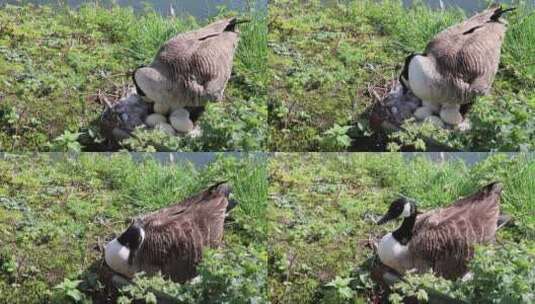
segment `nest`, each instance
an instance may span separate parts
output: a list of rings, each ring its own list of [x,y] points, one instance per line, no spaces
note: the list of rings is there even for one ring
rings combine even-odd
[[[120,99],[112,103],[108,100],[106,96],[99,96],[106,106],[106,108],[102,114],[100,120],[100,129],[105,138],[112,142],[117,143],[130,137],[133,131],[138,127],[145,126],[145,119],[152,111],[152,105],[144,101],[140,96],[136,94],[134,89],[130,88]]]
[[[106,107],[101,116],[99,122],[101,133],[112,146],[117,147],[121,141],[132,137],[133,133],[136,128],[150,128],[146,123],[147,117],[155,112],[153,104],[145,101],[137,93],[134,87],[128,87],[123,90],[122,96],[118,99],[114,101],[110,101],[107,96],[99,93],[98,98]],[[191,121],[196,125],[196,123],[204,111],[204,107],[184,107],[189,113]],[[197,125],[195,132],[191,132],[191,137],[200,135],[200,130]]]
[[[415,110],[422,105],[422,101],[409,90],[404,94],[402,85],[397,81],[393,81],[383,88],[369,88],[369,93],[377,100],[373,107],[369,118],[371,126],[376,129],[380,128],[392,130],[400,130],[404,121],[412,117]]]
[[[398,131],[403,129],[402,126],[405,121],[413,117],[415,110],[422,106],[422,102],[418,97],[414,95],[410,89],[405,92],[402,85],[396,80],[389,82],[385,88],[369,88],[368,91],[376,100],[369,117],[370,126],[376,129],[384,129]],[[442,128],[451,130],[456,129],[463,131],[469,130],[470,126],[468,119],[466,117],[472,105],[473,104],[466,104],[461,106],[460,112],[463,118],[463,122],[457,126],[449,125],[445,123]]]
[[[369,126],[383,136],[390,133],[405,130],[403,125],[406,120],[415,119],[414,112],[422,106],[422,101],[412,93],[410,89],[405,92],[402,85],[397,80],[393,80],[382,87],[369,87],[368,92],[375,100],[374,104],[365,112],[363,118],[369,121]],[[460,112],[463,118],[463,122],[456,126],[446,124],[435,115],[429,117],[424,121],[429,121],[439,127],[447,130],[466,131],[470,130],[470,124],[467,115],[473,104],[466,104],[461,106]],[[458,151],[458,149],[453,148],[447,144],[427,136],[421,136],[421,139],[426,143],[427,151],[438,151],[442,152],[451,151]],[[412,151],[413,147],[403,147],[407,151]],[[435,121],[427,120],[434,117]]]

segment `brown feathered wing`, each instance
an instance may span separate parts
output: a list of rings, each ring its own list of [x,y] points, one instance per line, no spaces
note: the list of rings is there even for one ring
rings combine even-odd
[[[228,26],[237,21],[234,17],[214,23],[196,31],[180,34],[172,38],[163,45],[158,52],[151,66],[161,71],[169,80],[169,90],[173,90],[182,95],[181,101],[186,106],[201,106],[207,101],[221,100],[223,96],[223,91],[231,73],[233,60],[238,40],[238,33],[234,31],[224,31]]]
[[[500,184],[494,183],[485,187],[473,195],[460,199],[451,206],[433,211],[419,216],[413,230],[413,237],[409,244],[409,249],[414,258],[415,267],[421,270],[431,267],[437,273],[446,278],[457,278],[466,272],[467,262],[473,255],[474,244],[494,242],[499,212],[500,193],[502,188]]]
[[[501,48],[505,35],[506,25],[492,18],[502,9],[498,6],[494,6],[468,19],[441,32],[427,45],[425,52],[434,56],[445,79],[464,91],[466,95],[457,97],[464,100],[488,93],[497,71],[500,59]]]
[[[219,246],[223,235],[223,225],[228,201],[225,194],[213,187],[178,204],[148,215],[142,219],[146,233],[146,238],[136,256],[136,262],[142,270],[150,274],[161,271],[164,276],[169,276],[173,281],[184,282],[196,276],[196,266],[201,260],[204,248],[209,247],[213,248]]]

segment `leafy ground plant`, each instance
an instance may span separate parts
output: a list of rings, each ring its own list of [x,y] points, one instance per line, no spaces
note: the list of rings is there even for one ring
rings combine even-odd
[[[401,303],[404,295],[414,296],[423,302],[429,301],[429,290],[437,290],[453,298],[457,298],[465,303],[507,303],[516,304],[533,303],[535,299],[534,289],[535,285],[535,256],[533,244],[519,243],[521,244],[508,244],[504,246],[495,248],[483,247],[478,248],[474,258],[470,264],[473,278],[469,280],[452,282],[427,274],[422,276],[410,275],[406,277],[406,281],[397,284],[394,288],[395,292],[388,296],[392,303]]]
[[[535,66],[532,55],[535,51],[535,15],[531,1],[512,1],[517,11],[507,16],[509,25],[502,53],[501,64],[491,95],[478,100],[469,116],[473,128],[467,132],[439,130],[431,125],[407,122],[403,127],[407,130],[384,135],[368,126],[368,111],[375,101],[376,92],[387,92],[391,83],[399,74],[405,57],[412,52],[421,52],[436,33],[464,19],[467,13],[459,9],[434,10],[425,5],[424,1],[412,1],[412,6],[404,6],[401,0],[320,1],[277,0],[270,3],[269,18],[270,22],[268,63],[273,77],[270,87],[269,108],[270,148],[276,151],[398,150],[402,149],[423,150],[506,151],[529,151],[535,144],[533,114],[535,110]],[[352,136],[352,141],[333,135],[339,133],[342,127],[348,128],[346,136]],[[425,142],[442,143],[438,148]]]
[[[131,8],[115,6],[108,8],[95,4],[84,4],[77,10],[64,6],[58,7],[26,5],[22,6],[2,5],[0,11],[0,149],[6,151],[29,150],[50,151],[83,150],[100,151],[108,148],[102,144],[102,136],[97,128],[100,115],[104,108],[103,96],[110,100],[116,100],[131,82],[131,74],[136,67],[150,63],[159,46],[172,36],[225,16],[238,14],[223,9],[218,15],[201,22],[187,16],[172,18],[163,17],[150,8],[142,12],[134,12]],[[263,150],[266,138],[266,123],[267,119],[266,92],[267,75],[266,70],[267,42],[266,11],[250,9],[239,14],[252,21],[241,26],[241,39],[235,59],[233,73],[226,90],[224,102],[209,104],[199,123],[204,131],[203,136],[194,139],[163,136],[157,132],[145,131],[134,140],[122,143],[125,149],[146,151],[159,150],[201,150],[205,151],[244,150]],[[79,145],[72,145],[72,134],[78,134],[74,141],[78,141]]]
[[[264,216],[267,200],[267,175],[264,161],[257,156],[241,155],[242,157],[220,155],[206,167],[196,168],[185,159],[177,157],[174,162],[161,163],[155,159],[170,159],[164,154],[116,154],[112,156],[85,154],[70,157],[64,154],[4,155],[0,162],[0,303],[114,303],[118,299],[125,303],[139,299],[152,299],[160,291],[175,301],[191,303],[206,303],[215,298],[225,299],[230,303],[251,303],[247,299],[255,299],[258,304],[266,301],[266,285],[267,253],[266,244],[267,224]],[[131,217],[161,208],[193,194],[220,180],[229,180],[239,205],[233,210],[230,221],[226,224],[223,245],[219,249],[207,251],[199,269],[200,276],[192,282],[181,285],[166,281],[160,277],[151,278],[139,277],[135,287],[126,287],[118,291],[108,285],[101,275],[105,269],[102,263],[103,246],[113,237],[124,230]]]
[[[532,194],[535,190],[535,160],[529,155],[484,154],[472,153],[459,155],[447,154],[442,159],[440,154],[429,155],[390,153],[377,154],[365,153],[345,154],[278,154],[270,160],[269,170],[271,181],[269,188],[270,203],[267,211],[269,223],[269,289],[271,303],[380,303],[388,298],[371,278],[371,269],[376,262],[371,243],[393,229],[397,223],[379,227],[375,223],[386,210],[392,200],[403,194],[417,201],[420,210],[428,210],[449,204],[460,197],[468,195],[492,181],[500,181],[505,185],[500,207],[503,212],[513,217],[514,223],[498,231],[498,244],[480,248],[470,267],[475,276],[470,283],[449,282],[430,276],[415,276],[411,284],[399,287],[398,298],[415,295],[424,296],[425,288],[432,287],[467,303],[530,303],[533,296],[533,251],[535,244],[535,198]],[[493,295],[506,290],[515,295],[509,298],[504,294],[492,302]],[[463,158],[476,164],[469,165],[457,158]]]

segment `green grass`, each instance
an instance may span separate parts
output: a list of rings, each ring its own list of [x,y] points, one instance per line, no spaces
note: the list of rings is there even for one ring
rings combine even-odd
[[[96,97],[100,91],[113,101],[120,96],[121,89],[131,84],[131,73],[138,66],[150,63],[161,44],[178,33],[197,28],[208,22],[237,13],[224,10],[209,20],[200,22],[191,17],[165,18],[150,9],[135,14],[131,8],[119,7],[106,8],[93,4],[85,4],[78,11],[67,7],[30,6],[17,7],[6,5],[0,9],[0,96],[2,103],[0,110],[0,148],[4,151],[36,150],[40,151],[78,149],[75,145],[63,143],[78,140],[86,150],[98,150],[103,148],[98,144],[101,137],[95,125],[103,109]],[[125,149],[146,151],[159,150],[197,150],[210,151],[239,150],[262,150],[267,136],[266,131],[267,110],[265,89],[268,78],[265,67],[265,59],[267,52],[265,11],[245,11],[238,16],[250,19],[250,23],[240,26],[241,40],[235,59],[233,75],[226,89],[225,99],[222,103],[210,104],[200,122],[205,131],[203,136],[197,139],[170,138],[154,132],[140,132],[140,139],[124,143]],[[74,138],[53,140],[68,132],[75,134]]]
[[[145,155],[144,160],[135,161],[127,154],[116,154],[109,156],[94,154],[85,154],[77,156],[32,154],[13,155],[7,154],[0,161],[0,281],[0,303],[39,303],[59,301],[61,295],[55,287],[61,283],[64,290],[71,281],[81,280],[80,291],[86,292],[95,302],[114,295],[97,283],[97,274],[101,267],[102,249],[108,239],[124,230],[131,217],[166,206],[189,196],[218,181],[229,180],[234,189],[234,195],[239,204],[232,212],[233,221],[226,224],[223,248],[213,251],[202,268],[206,276],[222,276],[218,269],[239,269],[240,263],[254,258],[256,268],[266,269],[266,243],[267,224],[264,215],[267,198],[266,168],[261,157],[243,155],[242,159],[221,155],[205,168],[197,169],[184,159],[165,165],[154,160],[151,155]],[[245,274],[236,277],[245,280],[262,277],[261,272]],[[254,290],[260,299],[265,298],[264,285]],[[211,260],[213,255],[217,256],[216,262]],[[252,291],[243,289],[244,294]]]
[[[270,225],[269,242],[269,289],[272,303],[377,303],[371,299],[378,294],[373,291],[374,285],[369,281],[370,271],[363,267],[374,253],[367,245],[369,240],[383,235],[397,225],[376,226],[373,222],[387,210],[390,202],[401,194],[415,199],[421,211],[447,205],[458,198],[472,193],[491,181],[501,181],[504,185],[501,207],[504,212],[514,217],[514,226],[503,229],[498,232],[499,243],[525,243],[530,250],[535,247],[535,199],[534,195],[535,161],[532,156],[518,155],[512,157],[502,154],[495,154],[473,166],[468,166],[460,161],[433,162],[421,155],[408,160],[398,153],[384,154],[355,153],[351,154],[278,154],[270,160],[270,204],[267,212]],[[348,285],[343,280],[349,278],[351,288],[347,300],[339,296],[327,284],[344,287]]]
[[[371,1],[345,1],[341,4],[323,5],[318,1],[277,0],[270,3],[269,64],[273,78],[270,88],[269,115],[270,149],[277,151],[318,151],[387,149],[392,150],[410,147],[422,150],[431,149],[421,144],[421,138],[431,138],[452,149],[468,151],[506,151],[531,150],[535,144],[532,114],[535,109],[535,66],[531,57],[535,50],[535,33],[532,29],[535,18],[533,7],[525,2],[515,1],[516,11],[507,15],[509,26],[502,52],[501,64],[491,96],[479,99],[469,117],[472,123],[472,130],[466,133],[438,130],[428,125],[423,127],[409,122],[405,125],[406,132],[390,134],[387,138],[377,139],[368,125],[366,111],[374,102],[369,89],[387,87],[388,83],[399,75],[405,57],[413,51],[422,51],[427,43],[434,35],[447,27],[464,19],[466,14],[459,9],[433,10],[419,2],[410,8],[404,7],[399,0]],[[348,132],[341,132],[341,126],[347,126]],[[354,141],[350,147],[348,136]]]

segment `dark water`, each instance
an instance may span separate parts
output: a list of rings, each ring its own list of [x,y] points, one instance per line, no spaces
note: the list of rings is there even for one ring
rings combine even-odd
[[[481,10],[489,6],[487,1],[479,0],[426,0],[425,2],[430,6],[434,8],[439,9],[443,7],[446,8],[460,8],[464,9],[467,13],[473,13]],[[406,5],[409,5],[415,1],[412,0],[403,0]],[[498,1],[501,3],[511,3],[511,1]]]
[[[473,13],[481,10],[488,7],[488,1],[482,0],[424,0],[429,6],[438,9],[442,7],[447,8],[460,8],[464,10],[468,13]],[[354,0],[323,0],[327,5],[331,4],[349,2]],[[414,0],[403,0],[403,2],[406,6],[410,6],[412,3],[417,2]],[[499,3],[511,3],[511,0],[500,0]],[[535,0],[528,0],[534,2],[535,4]],[[382,1],[378,0],[376,1]]]
[[[179,152],[169,153],[160,152],[158,153],[130,153],[133,159],[140,161],[149,158],[153,158],[157,160],[163,164],[170,164],[177,163],[188,162],[199,168],[203,167],[214,161],[218,156],[231,157],[239,159],[243,158],[252,157],[262,162],[266,157],[266,153],[250,153],[230,152],[224,153],[202,152],[185,152],[177,153]]]
[[[232,152],[224,153],[202,152],[185,152],[181,153],[177,152],[169,153],[164,152],[152,153],[134,153],[128,153],[134,161],[142,161],[146,159],[154,159],[163,164],[169,165],[189,163],[198,168],[201,168],[206,166],[221,156],[226,157],[230,157],[238,159],[246,158],[253,159],[261,163],[266,163],[267,155],[266,153],[248,153]],[[78,154],[72,153],[52,152],[50,153],[45,153],[54,161],[64,161],[67,159],[76,159]],[[0,153],[0,161],[19,161],[19,157],[18,154]],[[110,157],[116,153],[97,153],[105,157]]]
[[[230,152],[224,153],[202,152],[174,152],[170,153],[168,152],[146,153],[134,153],[129,153],[134,161],[141,161],[147,159],[154,159],[163,164],[170,165],[174,164],[189,163],[198,168],[201,168],[206,166],[218,158],[219,156],[230,157],[238,159],[251,157],[260,161],[263,161],[266,156],[265,153],[250,153]],[[62,158],[66,155],[60,153],[57,157]],[[115,153],[104,153],[109,156]]]
[[[230,152],[224,153],[202,152],[197,152],[169,153],[165,152],[151,153],[133,153],[129,153],[135,161],[141,161],[147,159],[154,159],[163,164],[172,164],[189,163],[198,168],[204,167],[212,162],[219,156],[231,157],[239,159],[244,158],[252,158],[256,160],[261,164],[267,164],[272,153],[250,153]],[[425,157],[437,163],[446,163],[456,161],[463,161],[470,167],[497,153],[489,152],[460,152],[456,153],[440,152],[416,152],[412,153],[401,153],[406,160],[411,160],[418,157]],[[65,161],[66,158],[72,158],[76,159],[76,154],[55,152],[47,154],[55,161]],[[0,160],[15,161],[17,158],[16,154],[12,154],[0,153]],[[108,157],[112,157],[113,153],[99,153]],[[515,157],[516,153],[504,153],[510,157]],[[535,157],[535,153],[529,153],[528,157]],[[307,153],[303,153],[304,158]]]
[[[137,0],[103,0],[99,1],[83,0],[65,0],[61,1],[57,0],[0,0],[0,4],[11,3],[9,4],[19,5],[27,3],[44,4],[67,4],[72,7],[78,7],[82,4],[87,3],[98,3],[104,6],[110,6],[111,3],[116,3],[122,6],[130,6],[138,11],[142,10],[148,4],[163,15],[169,15],[170,11],[171,4],[177,16],[184,15],[191,15],[201,20],[213,16],[218,13],[220,7],[225,7],[230,10],[240,11],[254,8],[261,11],[267,7],[267,0],[149,0],[145,1]]]

